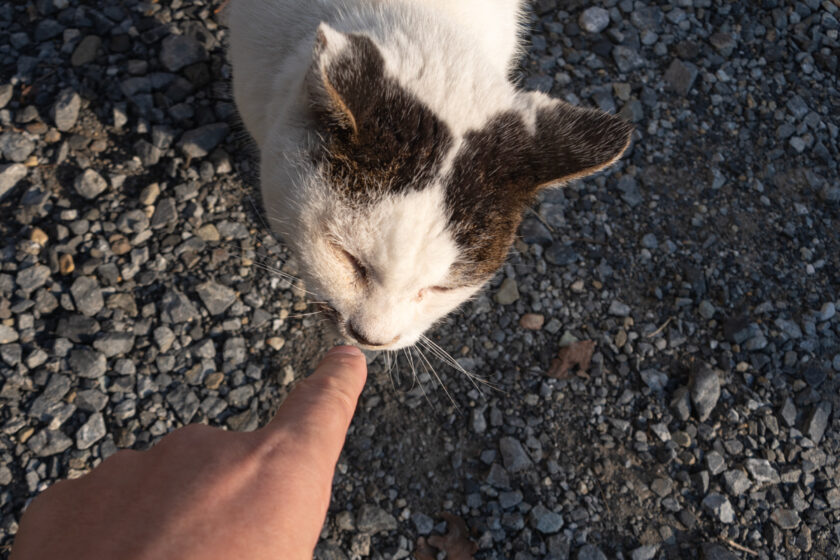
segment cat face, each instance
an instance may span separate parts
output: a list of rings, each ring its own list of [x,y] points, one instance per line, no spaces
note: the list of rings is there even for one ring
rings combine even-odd
[[[287,178],[293,184],[287,189],[274,188],[276,162],[263,150],[264,199],[280,199],[266,207],[280,207],[290,241],[297,252],[308,288],[321,300],[343,337],[368,348],[395,349],[413,345],[423,332],[478,291],[503,263],[525,210],[541,187],[593,173],[617,160],[629,144],[631,128],[625,121],[598,111],[577,108],[538,93],[501,91],[507,109],[490,113],[478,129],[449,122],[404,86],[372,39],[362,35],[342,34],[323,24],[318,29],[313,63],[304,85],[313,133],[308,137],[303,160]]]

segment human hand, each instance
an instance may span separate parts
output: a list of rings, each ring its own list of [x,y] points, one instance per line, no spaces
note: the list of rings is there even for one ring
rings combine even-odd
[[[261,559],[311,559],[329,504],[334,469],[366,377],[366,361],[358,349],[346,346],[333,348],[310,377],[297,384],[268,425],[252,433],[235,433],[195,423],[174,431],[148,451],[121,450],[79,479],[58,482],[39,495],[29,506],[22,519],[10,560],[49,559],[142,559],[217,560],[236,558]]]

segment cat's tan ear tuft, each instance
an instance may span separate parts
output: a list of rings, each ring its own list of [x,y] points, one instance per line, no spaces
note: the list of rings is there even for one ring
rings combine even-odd
[[[313,64],[308,79],[312,105],[319,117],[329,119],[332,124],[350,131],[354,136],[359,132],[356,118],[347,101],[337,87],[335,72],[330,77],[330,71],[334,64],[350,46],[348,36],[336,30],[322,21],[318,27],[316,33]]]

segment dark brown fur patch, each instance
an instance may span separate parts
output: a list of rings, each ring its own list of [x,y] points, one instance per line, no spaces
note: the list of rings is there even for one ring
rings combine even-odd
[[[452,137],[446,125],[436,117],[432,111],[384,72],[385,61],[370,38],[349,34],[349,47],[328,65],[323,75],[316,76],[313,107],[324,144],[316,157],[324,164],[331,185],[350,199],[362,200],[384,193],[394,194],[424,187],[439,171],[441,162],[452,142]]]
[[[465,134],[465,143],[456,157],[452,171],[446,183],[446,202],[455,239],[464,254],[462,262],[457,263],[454,271],[464,282],[479,282],[491,275],[503,262],[512,243],[523,213],[541,187],[554,183],[590,174],[610,164],[621,155],[629,143],[632,127],[622,119],[594,110],[577,108],[558,101],[554,107],[537,110],[535,134],[530,134],[520,114],[512,111],[503,113],[494,118],[483,129]]]

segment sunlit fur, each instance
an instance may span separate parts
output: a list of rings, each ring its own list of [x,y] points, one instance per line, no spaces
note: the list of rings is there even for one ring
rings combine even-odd
[[[366,1],[232,0],[229,15],[235,100],[244,123],[260,148],[262,194],[270,222],[297,253],[308,288],[337,310],[339,327],[346,337],[348,320],[370,340],[392,349],[410,346],[433,324],[475,293],[481,285],[462,286],[446,291],[428,289],[436,286],[449,287],[448,269],[459,253],[449,230],[441,185],[432,185],[420,191],[373,200],[362,209],[349,207],[332,193],[305,155],[316,141],[308,118],[305,79],[313,64],[312,56],[316,30],[320,23],[329,47],[322,54],[324,65],[343,48],[342,32],[363,32],[374,40],[384,56],[388,73],[431,108],[458,134],[482,124],[493,113],[510,107],[517,95],[507,78],[518,52],[520,0],[484,0]],[[332,249],[331,243],[340,245],[370,269],[371,277],[363,285],[345,260]]]
[[[232,0],[229,11],[230,47],[235,101],[245,126],[259,146],[262,196],[271,226],[295,249],[308,290],[331,307],[336,324],[345,338],[379,348],[398,349],[413,345],[427,328],[474,294],[502,263],[527,202],[540,186],[593,172],[617,160],[629,143],[630,128],[590,112],[580,111],[540,93],[518,91],[509,78],[519,53],[523,0]],[[313,77],[336,106],[331,114],[342,126],[355,127],[352,115],[341,115],[342,99],[324,80],[331,62],[341,59],[359,35],[373,45],[379,61],[379,75],[435,115],[448,140],[433,172],[421,176],[426,184],[396,189],[387,184],[376,185],[363,195],[343,196],[321,158],[312,156],[327,147],[313,97]],[[480,154],[513,153],[509,161],[499,161],[486,154],[481,163],[457,158],[462,154]],[[536,122],[548,107],[562,118]],[[496,126],[500,131],[497,139],[478,132]],[[408,138],[407,149],[413,149],[411,129],[397,138]],[[569,127],[552,133],[555,121]],[[455,176],[462,178],[454,186],[446,182]],[[479,262],[471,255],[492,255]],[[487,251],[488,241],[495,241],[495,250]],[[503,174],[507,183],[492,183]],[[470,223],[470,213],[482,219]]]

